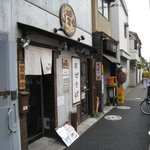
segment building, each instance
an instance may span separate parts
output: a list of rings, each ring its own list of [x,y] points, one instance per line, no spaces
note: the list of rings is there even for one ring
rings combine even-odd
[[[119,62],[117,60],[117,51],[118,41],[117,41],[113,38],[112,37],[112,26],[110,20],[110,7],[112,3],[114,0],[105,1],[101,0],[93,0],[92,4],[93,14],[93,47],[97,49],[97,53],[95,56],[96,60],[96,64],[100,64],[101,66],[101,75],[99,79],[98,75],[100,74],[96,73],[96,94],[99,98],[101,106],[102,106],[108,103],[109,95],[108,97],[109,90],[113,90],[116,94],[116,87],[114,87],[115,89],[110,88],[108,84],[108,78],[111,76],[116,76],[117,66],[117,65]]]
[[[138,34],[132,31],[129,32],[130,46],[130,58],[131,56],[130,61],[130,86],[134,86],[133,87],[135,86],[140,82],[142,78],[141,73],[142,75],[142,71],[140,67],[141,61],[141,44],[142,46],[141,40],[140,40],[138,35],[136,35]]]
[[[129,86],[129,80],[130,74],[129,70],[130,66],[129,62],[130,62],[129,42],[129,35],[128,14],[128,10],[126,4],[124,0],[116,0],[110,7],[111,16],[110,17],[112,28],[112,36],[115,40],[119,42],[118,46],[117,57],[117,58],[121,65],[123,69],[127,74],[127,79],[123,86],[125,88]]]
[[[95,71],[94,58],[90,56],[97,50],[92,47],[92,6],[90,0],[84,1],[76,0],[78,1],[53,1],[45,0],[44,2],[32,0],[15,0],[11,1],[4,1],[0,6],[1,11],[0,20],[0,69],[2,70],[0,73],[0,115],[1,129],[3,129],[0,135],[0,144],[3,150],[28,150],[28,144],[43,136],[56,136],[55,128],[61,126],[66,122],[71,122],[75,127],[95,111]]]

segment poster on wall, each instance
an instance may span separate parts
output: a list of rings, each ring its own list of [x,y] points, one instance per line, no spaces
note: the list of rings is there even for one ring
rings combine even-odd
[[[80,59],[78,58],[72,58],[72,66],[73,80],[72,78],[73,84],[73,89],[72,87],[73,91],[73,93],[72,91],[73,95],[73,105],[74,105],[80,102]]]
[[[101,79],[101,62],[96,62],[96,81],[100,81]]]

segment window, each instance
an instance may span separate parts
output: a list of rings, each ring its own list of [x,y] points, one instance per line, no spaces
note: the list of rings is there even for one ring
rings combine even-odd
[[[138,41],[134,40],[134,49],[137,50],[137,42]]]
[[[107,0],[98,0],[98,10],[108,21],[108,14],[109,16],[108,11],[108,4]]]
[[[128,23],[124,23],[124,33],[125,39],[127,36],[127,31]]]
[[[126,25],[124,25],[124,35],[125,39],[127,36],[127,32]]]

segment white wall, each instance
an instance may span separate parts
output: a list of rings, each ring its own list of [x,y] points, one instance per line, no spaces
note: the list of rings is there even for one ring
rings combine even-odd
[[[127,73],[127,80],[125,84],[124,83],[124,87],[127,87],[129,83],[129,66],[129,56],[126,54],[129,54],[129,31],[127,27],[127,35],[125,38],[124,33],[124,24],[127,23],[128,23],[128,17],[124,9],[125,6],[125,8],[127,12],[127,8],[124,0],[117,0],[114,2],[115,6],[114,7],[110,7],[110,12],[111,14],[110,19],[112,26],[112,36],[115,40],[119,41],[117,53],[117,57],[118,61],[120,61],[122,66],[126,69]],[[120,54],[123,53],[122,55],[125,57],[120,57]],[[124,51],[120,51],[121,48]],[[124,7],[122,6],[124,5]],[[123,2],[123,5],[122,4]]]
[[[0,3],[0,32],[2,32],[11,33],[12,25],[12,18],[11,20],[12,14],[12,8],[11,10],[12,6],[11,1],[9,1],[1,0]],[[11,36],[9,33],[9,38],[10,40],[10,36]]]
[[[76,16],[77,26],[77,28],[75,34],[71,39],[77,40],[79,36],[84,35],[85,39],[85,40],[80,41],[89,45],[92,45],[92,35],[91,37],[92,31],[92,27],[91,22],[92,24],[91,17],[91,1],[89,0],[87,0],[83,2],[79,0],[73,1],[62,0],[60,1],[57,0],[57,2],[53,0],[50,2],[47,0],[42,1],[30,0],[30,4],[28,1],[22,0],[16,1],[18,0],[13,0],[14,2],[13,8],[15,11],[13,16],[14,22],[15,25],[17,21],[18,22],[32,26],[42,29],[46,31],[54,33],[54,28],[60,28],[59,12],[60,8],[61,5],[68,2],[68,4],[70,4],[74,11]],[[65,36],[66,36],[63,32],[59,32],[56,34],[59,34]],[[81,8],[82,5],[82,10]]]
[[[63,124],[67,121],[69,121],[71,112],[76,111],[76,107],[73,107],[72,104],[72,65],[71,60],[73,53],[66,51],[64,51],[59,57],[57,60],[57,84],[58,82],[57,89],[57,97],[63,96],[64,98],[64,105],[63,105],[59,107],[58,108],[58,126],[62,125]],[[64,58],[68,59],[69,64],[69,68],[67,69],[69,73],[68,76],[66,76],[69,80],[69,87],[68,91],[64,91],[64,78],[65,76],[63,74],[62,62],[62,58]],[[73,55],[76,56],[76,54]]]
[[[124,32],[124,23],[128,23],[128,17],[125,12],[122,5],[121,4],[120,0],[119,2],[119,7],[118,5],[119,9],[119,28],[120,26],[119,31],[119,41],[120,49],[122,49],[126,51],[128,54],[129,52],[129,46],[128,48],[129,44],[129,42],[128,44],[129,40],[129,32],[127,27],[127,36],[125,39]]]
[[[20,23],[31,26],[50,32],[54,33],[54,28],[60,28],[60,21],[59,14],[60,8],[62,4],[67,3],[72,7],[75,13],[76,17],[77,27],[74,36],[70,37],[71,39],[76,40],[82,35],[85,37],[85,40],[79,41],[88,45],[92,45],[92,23],[91,10],[92,12],[91,5],[91,0],[80,1],[80,0],[73,1],[71,0],[38,0],[12,0],[12,9],[11,6],[6,2],[4,2],[3,11],[5,12],[4,16],[6,17],[4,23],[0,22],[0,29],[6,29],[6,31],[10,32],[14,41],[18,38],[22,36],[20,31],[19,31],[17,27],[17,23]],[[64,106],[62,106],[58,107],[58,125],[61,125],[65,123],[65,121],[69,121],[69,119],[71,111],[76,111],[76,107],[72,107],[72,88],[71,75],[72,77],[71,70],[71,56],[77,54],[72,54],[68,52],[63,51],[60,56],[57,60],[56,64],[57,68],[57,97],[62,96],[64,96]],[[68,58],[70,64],[69,69],[69,81],[70,83],[69,92],[64,92],[63,89],[62,63],[62,57],[65,57],[64,56]],[[47,43],[49,41],[50,43],[53,42],[52,39],[50,40],[46,38],[46,39],[42,37],[37,36],[31,35],[31,39],[36,39],[35,41]],[[66,35],[62,32],[58,32],[56,33],[66,37]],[[55,44],[58,42],[54,41]],[[60,44],[59,42],[57,46]],[[38,37],[37,39],[35,38]]]

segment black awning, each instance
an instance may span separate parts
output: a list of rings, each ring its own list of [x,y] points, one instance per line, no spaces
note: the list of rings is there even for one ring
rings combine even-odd
[[[103,54],[103,57],[107,59],[109,61],[113,63],[121,64],[120,63],[115,57],[109,55]]]
[[[71,45],[77,45],[85,48],[91,50],[89,51],[95,52],[98,50],[92,46],[88,45],[84,43],[82,43],[80,42],[65,36],[64,36],[54,33],[38,28],[36,28],[36,27],[24,24],[18,22],[18,27],[22,29],[23,30],[30,30],[27,32],[32,31],[36,31],[36,33],[38,33],[54,39],[60,40],[60,41],[69,43]]]

